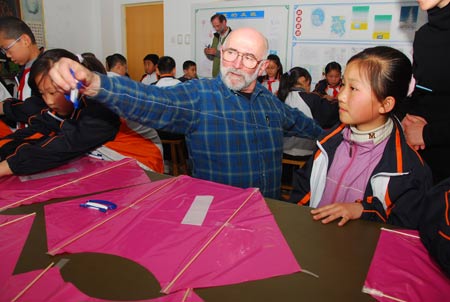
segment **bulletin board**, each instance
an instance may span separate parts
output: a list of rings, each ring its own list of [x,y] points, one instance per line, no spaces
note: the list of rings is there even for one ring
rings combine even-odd
[[[416,30],[426,22],[427,15],[418,8],[417,1],[368,2],[340,3],[320,2],[312,4],[297,4],[293,6],[291,39],[292,43],[291,56],[291,66],[301,66],[309,70],[315,83],[321,79],[324,67],[329,62],[334,61],[339,62],[343,68],[350,57],[366,48],[381,45],[387,45],[398,49],[412,59],[412,42]]]
[[[295,66],[305,67],[311,73],[313,85],[323,78],[322,72],[326,64],[332,61],[340,63],[343,68],[350,57],[363,49],[379,45],[386,45],[399,49],[412,59],[412,44],[415,32],[427,21],[427,14],[418,7],[417,1],[407,0],[370,0],[347,2],[336,0],[286,0],[282,2],[278,1],[267,0],[265,5],[260,5],[255,1],[222,1],[206,4],[192,5],[194,19],[192,31],[193,35],[192,44],[199,75],[203,77],[210,77],[212,64],[206,57],[203,52],[205,45],[211,44],[214,31],[210,22],[210,17],[218,12],[227,15],[228,25],[234,29],[241,27],[253,27],[262,32],[269,40],[269,52],[279,55],[285,71]]]
[[[229,3],[214,3],[214,7],[201,7],[193,6],[194,28],[193,51],[197,65],[197,72],[200,77],[211,77],[212,69],[212,62],[206,58],[203,51],[205,46],[212,43],[214,30],[211,25],[210,17],[219,12],[227,17],[227,25],[233,29],[244,27],[252,27],[263,33],[268,40],[269,44],[269,53],[278,55],[285,66],[288,50],[288,36],[289,26],[288,21],[290,14],[290,5],[284,5],[248,6],[241,6],[237,7],[229,6]]]

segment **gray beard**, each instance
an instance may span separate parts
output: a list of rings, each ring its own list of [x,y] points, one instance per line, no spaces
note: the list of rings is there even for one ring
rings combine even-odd
[[[257,79],[261,64],[257,67],[254,73],[250,75],[242,71],[243,70],[236,69],[232,67],[224,67],[221,63],[220,70],[222,79],[225,85],[230,89],[236,91],[240,91],[246,88]],[[243,81],[241,81],[238,83],[233,83],[229,76],[227,74],[231,72],[232,72],[239,75],[243,77]]]

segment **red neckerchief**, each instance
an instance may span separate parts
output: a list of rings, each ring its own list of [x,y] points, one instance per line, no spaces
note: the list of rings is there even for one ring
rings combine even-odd
[[[19,83],[18,92],[18,96],[20,100],[23,100],[23,90],[25,86],[25,80],[27,75],[30,71],[30,68],[25,68],[23,72]]]
[[[339,91],[338,87],[332,87],[328,86],[329,89],[332,89],[333,93],[332,97],[333,96],[335,98],[337,98],[337,96],[339,92]]]
[[[268,89],[270,92],[274,92],[272,90],[272,83],[276,81],[275,79],[271,80],[267,80]]]

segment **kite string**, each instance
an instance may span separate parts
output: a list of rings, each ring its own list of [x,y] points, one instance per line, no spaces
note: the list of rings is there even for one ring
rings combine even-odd
[[[202,115],[212,117],[217,119],[224,120],[232,121],[236,123],[250,126],[255,127],[262,127],[269,128],[267,123],[263,123],[257,124],[246,121],[238,120],[234,118],[226,117],[222,115],[215,114],[208,112],[204,112],[199,110],[187,108],[179,106],[169,104],[143,98],[128,94],[129,93],[120,93],[111,91],[101,87],[97,89],[87,88],[86,86],[82,86],[91,91],[98,93],[100,91],[105,91],[108,95],[117,96],[125,99],[129,99],[137,101],[141,101],[163,105],[170,109],[174,109],[182,111],[191,112]],[[95,101],[95,96],[92,97]]]

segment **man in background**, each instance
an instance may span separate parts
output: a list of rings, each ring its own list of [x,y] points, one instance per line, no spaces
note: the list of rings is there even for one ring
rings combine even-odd
[[[226,39],[231,32],[231,28],[227,26],[227,20],[225,16],[221,14],[216,14],[211,17],[211,23],[213,27],[216,31],[213,38],[212,44],[205,47],[204,52],[208,59],[213,61],[212,77],[216,77],[219,73],[220,69],[220,50]]]

